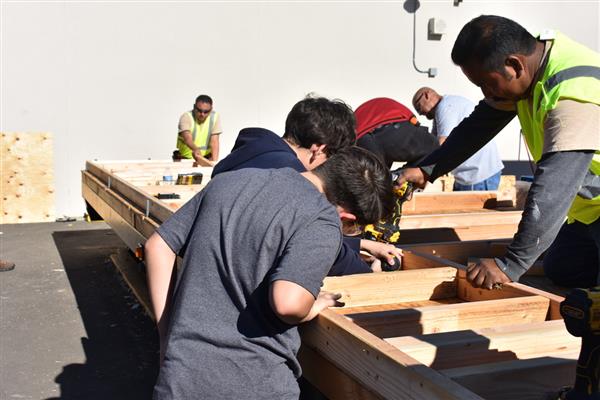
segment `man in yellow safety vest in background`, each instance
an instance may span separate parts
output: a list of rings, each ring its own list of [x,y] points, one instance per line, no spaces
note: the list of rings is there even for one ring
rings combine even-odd
[[[467,23],[460,32],[452,50],[452,59],[472,83],[481,88],[485,97],[470,115],[459,124],[440,148],[429,155],[414,168],[406,169],[398,182],[411,181],[420,186],[454,169],[488,142],[517,115],[524,137],[537,166],[518,230],[503,257],[482,260],[467,271],[467,278],[476,287],[492,288],[495,284],[518,280],[545,250],[544,267],[546,275],[559,285],[574,287],[591,287],[598,283],[600,251],[600,98],[600,54],[555,31],[545,31],[536,38],[514,21],[498,16],[480,16]]]
[[[201,95],[196,98],[193,109],[183,114],[180,118],[178,128],[177,150],[174,154],[173,159],[194,159],[199,165],[206,166],[212,166],[214,162],[218,161],[219,149],[219,136],[222,132],[220,115],[213,110],[213,101],[208,95]]]

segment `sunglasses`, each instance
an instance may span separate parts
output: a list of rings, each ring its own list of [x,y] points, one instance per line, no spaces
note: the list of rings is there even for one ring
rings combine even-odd
[[[199,108],[195,107],[194,108],[194,109],[197,113],[202,114],[208,114],[213,110],[211,109],[203,110]]]

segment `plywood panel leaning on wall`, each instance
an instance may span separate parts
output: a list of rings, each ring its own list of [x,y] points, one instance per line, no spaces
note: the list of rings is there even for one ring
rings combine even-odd
[[[55,220],[53,157],[52,135],[50,133],[20,132],[1,132],[0,137],[0,173],[1,177],[0,190],[2,194],[0,198],[0,223],[46,222]]]

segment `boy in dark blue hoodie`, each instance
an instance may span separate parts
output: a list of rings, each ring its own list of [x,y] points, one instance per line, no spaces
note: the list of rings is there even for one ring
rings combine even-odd
[[[246,168],[292,168],[299,172],[310,170],[325,162],[328,157],[340,149],[353,145],[355,140],[355,119],[352,111],[344,102],[318,97],[308,97],[295,104],[287,117],[285,131],[283,138],[264,128],[247,128],[240,131],[231,153],[215,166],[212,173],[213,177],[220,173]],[[392,246],[345,236],[341,250],[328,275],[333,276],[372,272],[371,266],[362,259],[359,254],[361,247],[377,257],[386,258],[388,263],[393,264],[393,258],[402,256],[400,250]]]

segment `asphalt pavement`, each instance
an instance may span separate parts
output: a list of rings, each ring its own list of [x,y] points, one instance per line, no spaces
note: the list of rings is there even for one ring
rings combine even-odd
[[[158,341],[154,325],[136,301],[110,260],[110,255],[126,246],[104,222],[73,221],[49,223],[0,225],[0,258],[17,263],[14,270],[0,273],[0,399],[150,399],[158,368]]]

